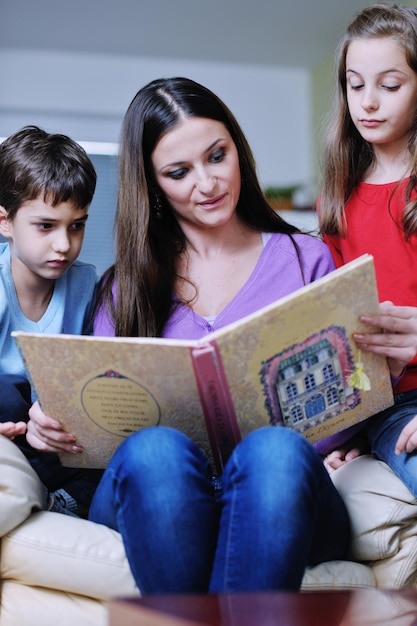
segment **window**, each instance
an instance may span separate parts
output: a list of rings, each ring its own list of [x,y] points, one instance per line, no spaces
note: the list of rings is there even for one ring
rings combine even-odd
[[[100,275],[114,262],[114,222],[117,199],[118,174],[117,169],[117,155],[113,154],[89,154],[97,173],[97,184],[95,194],[89,210],[89,215],[83,247],[79,259],[94,264]]]
[[[304,383],[306,391],[311,391],[316,388],[316,383],[315,378],[313,374],[308,374],[304,379]]]
[[[330,362],[324,366],[323,371],[323,378],[325,383],[328,383],[335,379],[335,374],[333,366]]]
[[[287,401],[290,401],[296,399],[298,395],[297,385],[295,383],[291,383],[286,386],[285,392],[286,392]]]

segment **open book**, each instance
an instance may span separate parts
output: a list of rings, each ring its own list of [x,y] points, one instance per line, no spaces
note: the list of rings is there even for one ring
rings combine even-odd
[[[385,358],[367,353],[359,354],[351,333],[365,329],[360,322],[361,315],[379,312],[379,306],[372,256],[365,255],[268,306],[197,341],[190,341],[155,338],[109,338],[85,336],[14,333],[39,400],[45,413],[58,419],[86,450],[80,455],[61,454],[63,465],[103,468],[124,438],[139,429],[154,425],[167,425],[183,431],[203,449],[220,472],[235,445],[252,430],[268,424],[293,428],[314,443],[348,427],[392,405],[393,401],[389,371]],[[356,381],[365,376],[365,384]]]

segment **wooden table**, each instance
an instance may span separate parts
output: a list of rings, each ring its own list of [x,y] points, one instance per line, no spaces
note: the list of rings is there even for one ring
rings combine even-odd
[[[108,603],[109,626],[417,626],[417,589],[410,588],[394,591],[371,589],[290,593],[279,592],[243,593],[200,596],[172,595],[117,599]]]

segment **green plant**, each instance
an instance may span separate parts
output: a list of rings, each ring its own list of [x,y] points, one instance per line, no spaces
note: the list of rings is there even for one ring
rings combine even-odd
[[[292,199],[294,193],[299,187],[299,185],[294,185],[290,186],[271,186],[267,187],[264,191],[265,197],[268,199]]]

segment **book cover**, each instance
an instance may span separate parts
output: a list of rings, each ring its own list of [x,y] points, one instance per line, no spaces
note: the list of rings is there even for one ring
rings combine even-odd
[[[235,445],[252,430],[268,424],[293,428],[314,443],[369,417],[394,403],[386,358],[367,353],[359,354],[351,333],[366,329],[360,322],[361,315],[379,312],[379,306],[373,260],[369,254],[363,256],[253,314],[196,341],[149,338],[109,338],[85,336],[14,333],[44,412],[59,420],[86,450],[81,454],[60,454],[63,465],[104,468],[117,447],[129,434],[147,426],[165,425],[180,429],[202,447],[220,472]],[[368,384],[360,385],[352,375],[358,368]]]

